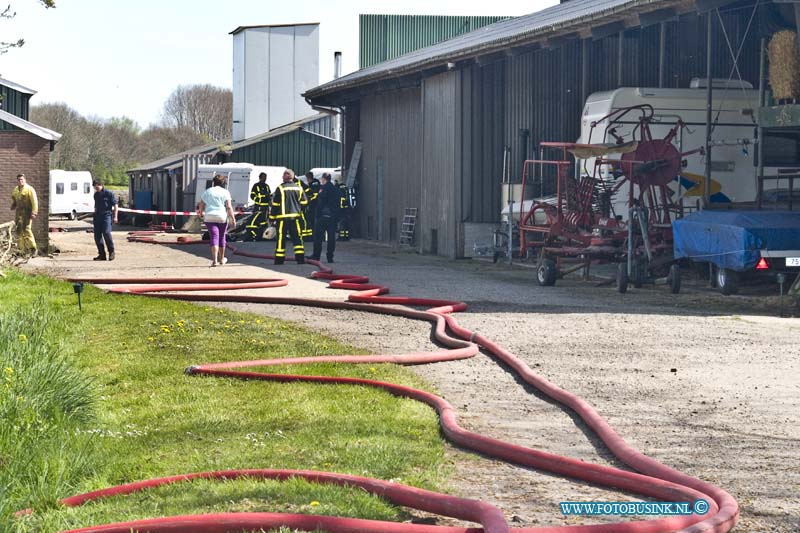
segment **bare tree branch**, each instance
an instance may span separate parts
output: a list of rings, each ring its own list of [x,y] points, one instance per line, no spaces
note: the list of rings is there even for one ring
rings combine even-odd
[[[185,128],[205,137],[209,141],[218,141],[230,138],[232,125],[232,90],[212,86],[207,85],[178,86],[168,98],[164,105],[161,124],[166,127]]]
[[[0,42],[0,55],[7,53],[9,49],[22,47],[25,43],[24,39],[19,39],[15,42],[6,42],[4,41]],[[16,16],[16,12],[11,12],[11,5],[9,4],[0,14],[0,18],[12,19]],[[38,0],[46,9],[55,8],[55,0]]]

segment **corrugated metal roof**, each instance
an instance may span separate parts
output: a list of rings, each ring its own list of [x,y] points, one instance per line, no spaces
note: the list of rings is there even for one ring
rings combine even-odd
[[[37,91],[23,86],[5,79],[0,78],[0,85],[3,85],[19,92],[28,94],[32,95],[36,94]]]
[[[395,77],[425,68],[440,65],[446,61],[486,52],[492,49],[529,42],[559,32],[568,31],[571,27],[637,7],[650,7],[654,9],[679,4],[679,0],[573,0],[535,13],[499,22],[410,53],[395,59],[378,64],[337,79],[307,91],[304,96],[314,98],[342,89],[356,86],[384,78]]]
[[[147,163],[135,168],[127,170],[126,172],[135,172],[155,170],[169,167],[178,162],[182,162],[184,156],[214,152],[218,151],[220,146],[230,142],[224,140],[213,144],[209,144],[191,148],[190,149],[176,154],[172,154],[163,158]]]
[[[330,116],[328,113],[319,113],[274,129],[262,134],[248,138],[238,142],[234,143],[229,139],[222,140],[215,143],[194,147],[182,152],[170,155],[155,161],[150,162],[129,170],[126,172],[136,172],[177,167],[178,163],[182,163],[184,156],[189,155],[209,153],[218,151],[219,147],[223,145],[229,145],[233,150],[257,143],[267,139],[276,137],[296,130],[303,129],[305,126]]]
[[[291,132],[302,128],[306,125],[331,115],[324,113],[318,113],[318,114],[307,117],[286,125],[274,129],[262,134],[239,141],[233,144],[233,149],[241,148],[253,144]]]
[[[58,141],[62,136],[62,134],[37,125],[5,111],[0,110],[0,120],[8,123],[18,128],[33,134],[43,139],[51,141]]]
[[[249,29],[265,28],[288,27],[299,26],[314,25],[318,26],[321,24],[318,22],[306,22],[308,23],[285,24],[263,25],[256,25],[240,26],[235,29],[228,34],[230,35],[234,35],[242,31]]]

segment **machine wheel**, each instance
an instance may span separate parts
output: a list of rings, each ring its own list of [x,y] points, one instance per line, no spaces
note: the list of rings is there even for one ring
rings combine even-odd
[[[629,278],[628,280],[627,262],[622,262],[618,264],[616,278],[616,282],[617,290],[623,294],[627,292]]]
[[[77,216],[77,214],[75,210],[72,210],[68,215],[68,219],[72,221],[76,220]]]
[[[716,270],[715,277],[716,285],[720,292],[725,295],[730,295],[738,292],[739,280],[739,273],[730,269],[717,267]]]
[[[537,269],[537,281],[540,286],[553,286],[556,282],[558,271],[555,262],[549,259],[544,259],[541,265]]]
[[[678,264],[674,264],[670,266],[669,273],[667,279],[672,294],[677,294],[680,292],[681,284],[681,277],[680,268]]]

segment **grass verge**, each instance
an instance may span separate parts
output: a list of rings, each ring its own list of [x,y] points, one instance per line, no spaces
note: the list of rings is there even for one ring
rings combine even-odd
[[[88,399],[84,409],[76,409],[65,422],[61,442],[71,447],[74,468],[63,483],[38,482],[53,489],[37,496],[33,486],[20,488],[13,504],[38,508],[36,514],[0,525],[2,530],[50,532],[111,522],[176,514],[247,511],[302,512],[394,520],[405,519],[404,512],[358,490],[315,486],[299,481],[283,483],[248,480],[188,483],[70,509],[59,508],[54,501],[65,496],[147,478],[199,471],[244,468],[276,468],[322,470],[380,478],[431,489],[442,485],[444,450],[434,413],[424,405],[364,387],[268,383],[185,376],[183,370],[191,364],[290,356],[360,353],[293,324],[213,307],[132,296],[110,295],[88,285],[83,294],[83,313],[79,313],[71,284],[12,271],[0,283],[1,317],[23,316],[20,311],[37,304],[49,318],[38,333],[42,345],[58,346],[55,359],[70,368]],[[320,375],[349,375],[425,387],[415,375],[398,366],[318,364],[277,370]],[[60,451],[43,451],[42,462],[53,461]]]

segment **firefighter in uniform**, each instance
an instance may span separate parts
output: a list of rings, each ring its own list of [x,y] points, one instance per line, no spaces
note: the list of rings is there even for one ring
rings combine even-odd
[[[266,182],[267,174],[263,172],[259,174],[259,181],[253,185],[250,194],[250,198],[254,203],[253,212],[247,224],[246,229],[245,240],[250,241],[254,240],[261,241],[268,223],[270,204],[271,191],[269,186]]]
[[[304,264],[305,258],[302,231],[302,211],[308,203],[303,187],[296,182],[296,178],[292,169],[287,169],[282,176],[283,182],[276,189],[272,197],[271,212],[270,218],[277,222],[277,244],[275,254],[274,264],[279,265],[284,263],[285,257],[285,243],[288,234],[293,243],[295,260],[299,264]]]
[[[313,173],[309,172],[305,176],[306,180],[304,190],[308,200],[308,204],[305,210],[305,221],[306,225],[303,232],[304,241],[311,242],[313,239],[313,233],[315,225],[317,202],[321,187],[320,181],[316,179]]]
[[[26,178],[24,174],[19,174],[17,177],[18,186],[12,189],[12,197],[11,209],[15,211],[15,234],[18,239],[18,245],[21,252],[26,255],[36,255],[37,251],[37,245],[32,230],[32,219],[36,218],[38,214],[38,201],[35,189],[26,183]]]
[[[350,208],[351,210],[350,193],[348,187],[344,182],[338,182],[337,184],[340,194],[340,216],[338,236],[340,241],[349,241],[350,235]]]

